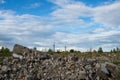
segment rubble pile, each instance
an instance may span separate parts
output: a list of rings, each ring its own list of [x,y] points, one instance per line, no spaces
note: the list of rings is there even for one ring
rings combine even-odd
[[[28,51],[32,49],[25,48],[27,49],[23,48],[22,48],[19,50],[20,45],[17,45],[17,49],[15,45],[13,52],[17,54],[22,54],[22,58],[17,57],[9,58],[4,59],[2,63],[0,63],[0,80],[116,80],[118,66],[109,62],[102,62],[98,59],[100,58],[90,59],[78,56],[74,55],[76,54],[71,54],[65,57],[63,57],[58,54],[52,55],[48,55],[48,54],[36,51],[31,51],[31,53]]]

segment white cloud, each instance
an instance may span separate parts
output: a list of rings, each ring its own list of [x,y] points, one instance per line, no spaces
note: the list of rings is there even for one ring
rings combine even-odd
[[[32,9],[39,8],[42,4],[39,2],[36,2],[29,4],[22,7],[24,9]]]
[[[30,30],[28,31],[30,32],[39,31],[43,31],[49,29],[50,27],[50,25],[49,24],[45,24],[44,21],[45,20],[41,17],[27,14],[20,15],[12,14],[15,12],[4,11],[0,11],[0,18],[1,16],[2,20],[0,20],[0,29],[1,27],[0,31],[1,33],[7,31],[9,32],[9,34],[14,32],[11,31],[18,31],[17,35],[19,33],[23,33],[20,31],[22,31],[25,33],[27,32],[25,32],[24,31]],[[3,27],[4,25],[4,29]],[[14,33],[15,35],[15,32]]]
[[[32,4],[31,4],[29,8],[35,8],[40,7],[41,4],[37,2]]]
[[[0,46],[0,50],[2,47],[3,46]]]
[[[61,18],[66,19],[77,19],[81,16],[83,16],[87,17],[88,15],[88,18],[91,14],[91,8],[84,5],[84,4],[79,3],[76,3],[72,4],[68,4],[63,6],[65,7],[59,8],[52,13],[51,15],[61,19]]]
[[[52,27],[51,26],[50,24],[47,24],[47,20],[45,18],[38,16],[36,16],[28,14],[18,15],[15,13],[11,11],[6,11],[8,10],[4,11],[0,10],[0,40],[2,40],[2,45],[12,45],[16,43],[29,45],[33,44],[28,42],[32,41],[31,42],[35,40],[34,38],[39,37],[39,34],[43,34],[41,33],[48,30]]]
[[[64,1],[60,0],[55,0],[56,1],[53,0],[51,1],[55,1],[52,3],[54,3],[58,6],[62,6],[63,7],[59,7],[52,12],[51,15],[53,18],[55,22],[53,22],[57,25],[62,25],[60,24],[66,25],[71,27],[72,25],[72,27],[77,26],[75,27],[80,26],[78,27],[83,26],[85,27],[88,26],[85,21],[86,20],[81,19],[81,17],[90,17],[92,13],[91,12],[92,8],[87,6],[80,2],[76,2],[71,0],[62,0]],[[91,25],[91,22],[88,22],[89,25]]]
[[[52,36],[54,36],[53,39],[54,37],[55,41],[59,41],[60,44],[65,45],[66,44],[70,46],[68,47],[77,47],[77,46],[85,48],[83,47],[86,46],[88,48],[93,45],[94,45],[93,48],[97,47],[95,46],[99,46],[99,47],[104,44],[107,44],[105,45],[110,44],[114,46],[116,46],[120,43],[119,42],[120,31],[112,30],[108,30],[110,31],[105,31],[98,33],[91,34],[89,33],[78,34],[68,33],[58,32]],[[116,43],[112,42],[115,41],[116,41]],[[111,45],[110,47],[112,47]]]
[[[38,45],[42,47],[44,46],[45,47],[46,46],[47,47],[51,45],[51,47],[53,43],[52,42],[54,41],[49,41],[48,43],[48,40],[43,40],[45,41],[33,42],[33,44]]]
[[[97,40],[102,40],[107,37],[111,37],[111,39],[113,35],[120,35],[120,31],[116,31],[115,29],[115,31],[113,30],[111,31],[107,31],[94,34],[90,36],[89,35],[89,40],[94,40],[92,41]]]
[[[51,2],[52,2],[58,6],[59,7],[55,9],[51,14],[53,17],[54,15],[54,18],[60,22],[64,22],[67,24],[70,24],[65,22],[68,21],[69,20],[73,20],[69,22],[74,24],[74,22],[78,21],[80,21],[76,23],[78,24],[79,23],[83,24],[83,23],[86,24],[84,19],[82,19],[84,18],[90,18],[91,20],[91,22],[95,22],[96,23],[101,24],[108,27],[120,27],[120,19],[119,21],[120,15],[119,16],[120,10],[120,2],[118,1],[113,3],[105,4],[101,6],[93,7],[88,6],[83,3],[77,1],[71,0],[51,0]],[[82,18],[81,17],[82,17],[84,17]]]
[[[94,33],[98,33],[105,32],[107,31],[103,28],[98,28],[92,31]]]
[[[68,49],[72,48],[76,49],[85,50],[85,49],[90,47],[90,45],[94,45],[94,48],[100,46],[106,47],[105,46],[104,44],[109,45],[107,46],[111,45],[115,46],[116,45],[113,41],[119,42],[120,31],[119,30],[120,22],[119,18],[120,18],[119,14],[120,8],[120,2],[116,3],[117,2],[109,4],[95,7],[91,7],[84,4],[80,2],[76,2],[72,0],[52,0],[53,3],[56,4],[57,8],[52,12],[51,12],[49,16],[45,17],[38,16],[27,14],[18,15],[13,11],[4,10],[0,10],[0,35],[2,35],[2,37],[0,37],[0,41],[2,38],[2,41],[8,37],[6,41],[9,40],[13,43],[13,44],[17,42],[17,43],[24,44],[29,46],[33,45],[34,46],[44,47],[49,48],[47,47],[51,48],[54,42],[56,42],[57,48],[63,49],[64,45],[68,45]],[[114,28],[109,30],[110,29],[107,30],[102,28],[98,28],[92,31],[92,33],[88,33],[90,32],[86,30],[87,31],[82,33],[81,34],[82,30],[80,30],[75,33],[75,29],[74,31],[75,27],[77,29],[79,27],[84,27],[93,25],[94,24],[103,24],[100,26],[109,27],[116,27],[119,29],[118,30]],[[64,31],[64,29],[63,28],[67,28],[68,29],[67,31],[71,30],[72,33]],[[57,27],[63,27],[59,29],[55,30],[56,28]],[[86,19],[91,19],[87,22],[86,23]],[[33,5],[37,7],[39,5],[37,4]],[[72,26],[74,29],[72,29],[68,27],[70,26],[71,27]],[[52,31],[48,31],[51,30],[52,28]],[[59,30],[62,29],[63,29],[63,30]]]
[[[55,4],[60,7],[64,6],[62,7],[66,6],[64,5],[74,2],[72,0],[47,0]]]
[[[3,4],[7,1],[4,0],[0,0],[0,4]]]
[[[120,10],[120,2],[116,2],[118,3],[108,4],[110,5],[101,6],[94,8],[94,15],[93,13],[94,17],[94,20],[99,23],[101,23],[105,26],[114,27],[120,27],[120,14],[119,16]]]

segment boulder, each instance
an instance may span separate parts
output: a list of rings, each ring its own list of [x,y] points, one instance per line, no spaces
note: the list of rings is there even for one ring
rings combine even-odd
[[[106,62],[106,67],[108,70],[110,74],[113,78],[116,77],[117,73],[117,65],[116,65],[112,63]]]
[[[24,46],[17,44],[15,44],[13,49],[13,53],[14,53],[22,55],[25,53],[33,53],[31,52],[33,51],[28,48]]]
[[[96,72],[97,76],[98,76],[102,79],[105,80],[109,79],[108,78],[107,74],[100,69],[99,68]]]
[[[15,44],[13,49],[13,53],[15,53],[19,55],[23,55],[24,56],[28,54],[34,53],[34,55],[36,54],[40,54],[43,55],[47,53],[43,53],[37,50],[27,48],[27,47],[17,44]]]

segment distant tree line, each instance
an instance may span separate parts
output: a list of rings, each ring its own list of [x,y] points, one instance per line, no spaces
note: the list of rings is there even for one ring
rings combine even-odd
[[[71,49],[68,51],[64,51],[60,52],[59,50],[55,52],[51,49],[50,50],[49,48],[48,53],[52,54],[55,53],[61,53],[65,52],[70,53],[82,53],[81,51],[77,51],[73,49]],[[83,53],[96,53],[100,54],[105,53],[102,48],[103,47],[99,47],[98,50],[88,51]],[[120,53],[120,48],[117,47],[113,49],[108,52],[107,53],[116,53]]]
[[[7,57],[12,55],[12,53],[8,48],[2,47],[0,50],[0,57]]]
[[[73,49],[68,50],[70,51],[65,51],[59,52],[61,51],[57,50],[56,53],[68,52],[66,53],[81,53],[81,51],[77,51]],[[92,51],[95,53],[103,53],[103,51],[102,47],[99,47],[98,51],[94,50]],[[49,49],[48,52],[49,54],[53,54],[55,52],[51,49]],[[88,53],[90,53],[89,51]]]
[[[120,48],[117,47],[113,49],[109,52],[114,53],[120,53]]]

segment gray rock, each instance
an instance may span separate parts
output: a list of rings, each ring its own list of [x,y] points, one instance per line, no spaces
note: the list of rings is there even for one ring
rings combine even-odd
[[[3,65],[1,69],[3,71],[7,71],[7,66],[5,65]]]
[[[6,79],[5,80],[13,79],[12,80],[32,80],[111,80],[115,80],[116,70],[117,66],[111,63],[103,63],[101,62],[105,62],[103,58],[103,61],[102,61],[98,59],[91,59],[79,57],[76,55],[71,54],[65,57],[60,56],[59,54],[53,55],[48,55],[48,54],[33,50],[23,46],[15,44],[13,51],[14,52],[18,54],[23,55],[23,58],[21,59],[13,57],[13,59],[12,60],[6,59],[0,64],[1,68],[0,69],[0,80]]]
[[[33,53],[31,52],[33,51],[28,48],[18,44],[15,44],[13,50],[13,52],[18,54],[23,55],[23,53]]]

